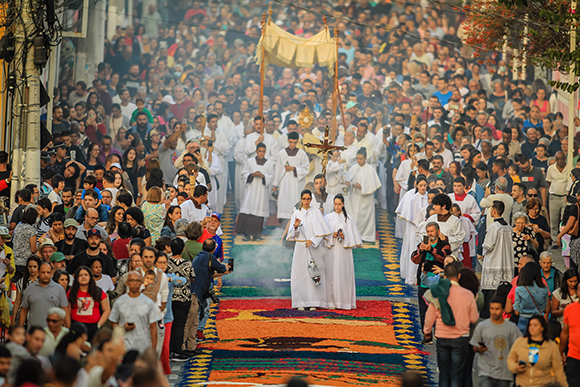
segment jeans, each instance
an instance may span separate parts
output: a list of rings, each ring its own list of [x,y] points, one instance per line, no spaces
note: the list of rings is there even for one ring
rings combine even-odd
[[[430,290],[428,288],[424,288],[419,286],[418,289],[418,301],[420,317],[421,328],[423,329],[424,328],[425,316],[428,306],[423,296],[427,290]]]
[[[207,298],[202,301],[200,301],[199,312],[199,323],[197,329],[198,330],[203,332],[208,319],[210,314],[211,302],[211,298]]]
[[[437,338],[436,344],[437,354],[437,359],[439,370],[439,387],[463,387],[463,372],[467,355],[469,341],[469,337],[454,338],[456,339]]]
[[[580,386],[580,360],[574,358],[568,357],[565,368],[565,372],[569,386]]]
[[[478,386],[481,387],[511,387],[513,381],[495,379],[489,376],[479,376],[478,379]]]
[[[518,324],[518,329],[522,332],[520,333],[525,334],[530,318],[524,317],[520,315],[519,317]]]

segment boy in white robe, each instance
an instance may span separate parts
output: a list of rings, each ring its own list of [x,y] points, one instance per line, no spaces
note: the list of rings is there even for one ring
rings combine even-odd
[[[477,226],[481,215],[481,210],[476,201],[474,197],[470,195],[465,191],[465,187],[466,183],[464,177],[458,177],[454,179],[453,186],[453,193],[449,194],[450,197],[453,203],[458,204],[461,210],[462,214],[470,219],[475,226]]]
[[[266,150],[266,145],[261,143],[257,145],[256,158],[251,158],[246,161],[244,170],[241,175],[242,184],[246,185],[246,187],[237,222],[235,232],[240,234],[244,234],[244,241],[249,241],[251,236],[255,240],[262,240],[262,235],[264,219],[269,216],[270,186],[274,178],[274,167],[273,163],[265,158]]]

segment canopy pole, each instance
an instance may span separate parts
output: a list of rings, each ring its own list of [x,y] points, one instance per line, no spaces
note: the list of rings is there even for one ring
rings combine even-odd
[[[334,37],[336,44],[336,59],[334,67],[334,78],[333,82],[332,103],[333,114],[332,127],[332,133],[331,137],[332,139],[331,144],[334,144],[337,134],[337,101],[339,92],[338,87],[338,57],[339,35],[339,29],[337,24],[334,29]]]
[[[265,70],[265,49],[263,43],[262,44],[262,58],[260,68],[260,90],[259,101],[258,114],[262,119],[261,135],[264,131],[264,125],[265,121],[263,115],[263,102],[264,92]],[[261,32],[262,40],[262,43],[264,40],[267,20],[266,15],[266,11],[264,11],[262,16],[261,23],[262,28]],[[272,9],[270,7],[269,12],[271,16]]]

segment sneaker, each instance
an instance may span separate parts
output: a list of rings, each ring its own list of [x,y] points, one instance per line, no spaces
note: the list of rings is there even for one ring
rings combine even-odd
[[[312,311],[316,311],[316,308],[314,307],[310,307],[309,310]]]
[[[433,344],[433,340],[432,337],[428,339],[424,338],[421,342],[422,345],[431,345]]]
[[[197,330],[196,333],[196,337],[197,341],[204,341],[206,339],[204,334],[203,331],[199,330]]]
[[[184,362],[188,360],[189,358],[190,357],[182,353],[178,354],[174,354],[171,360],[177,362]]]
[[[551,249],[553,250],[557,250],[560,248],[556,245],[558,244],[555,244],[551,246]]]
[[[263,241],[264,239],[264,238],[260,236],[261,237],[253,237],[253,240],[256,241]]]
[[[305,309],[304,307],[300,307],[298,308],[297,309],[297,310],[302,311],[306,310]]]
[[[246,242],[251,240],[250,236],[246,235],[245,235],[242,240]]]
[[[186,350],[182,351],[182,354],[188,358],[190,358],[203,353],[203,352],[201,349],[197,348],[196,349],[192,351]]]

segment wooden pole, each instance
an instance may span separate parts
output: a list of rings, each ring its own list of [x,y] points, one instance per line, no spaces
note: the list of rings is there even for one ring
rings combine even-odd
[[[335,25],[334,32],[334,37],[336,44],[336,59],[334,69],[335,74],[334,75],[333,85],[332,100],[333,117],[332,122],[332,128],[331,143],[334,144],[337,134],[337,118],[336,120],[337,112],[337,108],[338,98],[337,94],[339,93],[338,86],[338,52],[339,36],[339,32],[338,25]]]
[[[265,53],[264,42],[265,32],[267,20],[266,15],[266,11],[264,11],[262,17],[261,21],[262,29],[261,33],[262,41],[262,58],[260,68],[260,88],[259,103],[258,114],[262,119],[263,124],[262,125],[261,134],[263,134],[264,128],[263,107],[264,86],[265,72]]]

